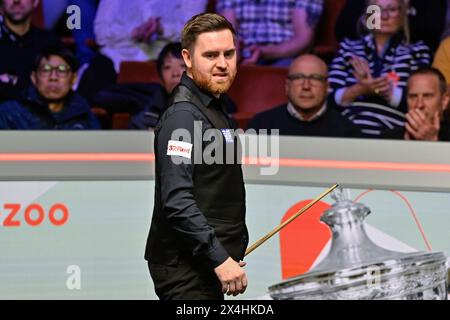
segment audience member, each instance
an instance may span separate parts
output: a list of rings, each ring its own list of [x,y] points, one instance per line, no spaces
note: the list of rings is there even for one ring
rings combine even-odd
[[[312,43],[314,36],[314,31],[323,10],[323,0],[289,0],[267,1],[241,0],[217,0],[217,11],[227,18],[233,25],[237,31],[240,44],[240,52],[243,59],[241,63],[254,63],[277,66],[289,66],[293,59],[301,53],[307,51]]]
[[[450,35],[450,0],[433,0],[431,4],[429,0],[409,0],[410,6],[408,11],[410,24],[411,36],[411,42],[417,42],[421,40],[425,42],[430,47],[433,53],[437,48],[441,38]],[[358,20],[363,14],[367,7],[365,1],[361,0],[347,0],[338,18],[335,29],[335,33],[338,41],[343,41],[346,37],[354,40],[360,38],[356,26],[361,22]]]
[[[327,94],[328,90],[327,71],[327,66],[321,59],[313,55],[302,55],[293,61],[289,69],[288,79],[286,81],[286,92],[289,103],[261,113],[255,116],[250,122],[249,127],[256,130],[267,129],[267,130],[278,129],[281,135],[321,136],[342,137],[359,137],[360,133],[359,129],[346,119],[336,110],[327,106]]]
[[[431,59],[429,49],[423,42],[409,43],[409,30],[407,20],[407,0],[368,0],[365,5],[379,5],[382,11],[380,29],[368,30],[364,22],[361,27],[366,29],[367,34],[358,40],[345,39],[341,44],[340,48],[331,65],[329,78],[331,89],[330,100],[341,109],[343,114],[355,124],[361,127],[363,134],[374,137],[378,137],[383,129],[393,129],[404,125],[406,109],[404,90],[410,73],[425,65],[429,65]],[[363,23],[365,18],[360,18]]]
[[[194,15],[205,11],[207,0],[190,1],[176,0],[171,1],[161,0],[136,0],[132,1],[114,0],[101,0],[97,11],[97,15],[94,24],[96,39],[101,48],[101,52],[113,60],[116,71],[119,71],[120,63],[127,60],[138,61],[156,60],[159,53],[167,43],[179,41],[181,31],[186,21]]]
[[[158,57],[157,66],[158,74],[161,80],[162,85],[156,85],[152,95],[149,97],[148,102],[141,111],[132,117],[129,125],[130,129],[147,129],[155,127],[160,116],[167,106],[168,99],[173,90],[179,83],[182,75],[185,70],[185,64],[181,54],[181,44],[179,42],[166,45]]]
[[[38,53],[46,47],[61,44],[56,35],[49,31],[40,29],[31,25],[31,17],[33,10],[38,4],[39,0],[0,0],[0,8],[4,15],[0,17],[0,102],[17,98],[21,90],[27,88],[30,83],[30,74],[32,70],[34,61]]]
[[[54,129],[72,130],[79,129],[98,129],[99,125],[95,117],[90,111],[90,107],[85,100],[71,89],[76,77],[77,61],[71,52],[66,49],[57,47],[45,49],[36,59],[31,76],[32,84],[20,99],[5,102],[0,105],[0,129],[17,129],[30,130],[39,129],[43,130]]]
[[[94,98],[94,105],[105,109],[108,113],[113,114],[118,112],[129,113],[132,115],[129,127],[132,129],[146,129],[154,127],[160,115],[165,108],[168,98],[174,87],[178,84],[185,69],[184,62],[181,55],[181,43],[168,43],[158,56],[157,65],[157,71],[162,83],[121,83],[110,86],[98,92]]]
[[[444,112],[447,108],[450,98],[447,92],[447,87],[445,78],[441,72],[434,68],[422,68],[412,74],[408,81],[407,92],[408,113],[406,115],[406,122],[405,127],[392,130],[387,130],[382,137],[393,139],[432,141],[450,141],[450,127],[447,119],[443,116]]]

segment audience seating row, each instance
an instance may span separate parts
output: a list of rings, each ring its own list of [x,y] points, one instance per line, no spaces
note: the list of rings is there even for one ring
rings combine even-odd
[[[287,100],[284,87],[288,69],[258,66],[240,66],[237,77],[229,92],[230,97],[236,103],[237,112],[233,115],[240,127],[245,129],[250,118],[257,113],[283,103]],[[331,58],[338,47],[334,34],[334,26],[340,12],[347,0],[324,0],[324,11],[316,31],[315,41],[313,45],[312,51],[327,61]],[[118,83],[143,83],[160,82],[155,62],[141,62],[129,61],[122,63],[118,77]],[[93,110],[100,120],[115,129],[127,129],[130,117],[129,113],[116,113],[111,116],[103,109],[94,107]],[[33,23],[37,26],[44,27],[44,21],[42,5],[40,1],[38,6],[33,15]],[[214,12],[216,0],[209,0],[207,12]],[[71,48],[74,44],[69,39],[62,39]],[[93,42],[90,46],[95,47]]]
[[[287,75],[287,68],[279,68],[263,66],[259,66],[241,65],[235,80],[228,94],[237,106],[237,112],[233,115],[240,127],[245,129],[250,118],[257,113],[271,108],[287,101],[285,93],[285,83]],[[121,63],[118,79],[118,83],[139,83],[160,82],[156,69],[156,64],[153,62],[140,62],[130,61]],[[129,114],[125,113],[117,113],[113,115],[112,122],[113,129],[126,129],[129,118]]]

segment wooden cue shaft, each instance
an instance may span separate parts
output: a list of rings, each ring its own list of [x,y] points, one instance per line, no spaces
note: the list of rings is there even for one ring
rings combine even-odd
[[[290,218],[263,237],[256,242],[246,250],[245,255],[246,256],[249,254],[278,232],[310,208],[316,203],[331,192],[340,185],[336,184],[330,188],[320,195],[310,203],[301,209],[294,215],[290,217]]]

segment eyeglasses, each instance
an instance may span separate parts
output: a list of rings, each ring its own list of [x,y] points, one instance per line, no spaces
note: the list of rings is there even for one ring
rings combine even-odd
[[[377,6],[380,8],[381,14],[382,15],[383,13],[387,13],[389,16],[394,17],[398,16],[400,14],[402,7],[403,6],[389,6],[384,8],[380,6]]]
[[[39,66],[38,71],[39,76],[45,77],[49,77],[53,71],[54,69],[55,71],[57,76],[63,78],[67,77],[71,72],[71,70],[70,66],[64,64],[56,65],[58,66],[53,66],[49,64],[46,64]]]
[[[315,86],[319,86],[325,83],[328,77],[317,74],[306,75],[301,73],[296,73],[298,74],[294,74],[288,75],[288,79],[294,83],[295,84],[302,85],[305,81],[307,79],[311,85]]]

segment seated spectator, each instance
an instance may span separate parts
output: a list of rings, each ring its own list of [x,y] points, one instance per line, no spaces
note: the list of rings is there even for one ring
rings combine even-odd
[[[411,42],[424,41],[431,49],[435,53],[441,39],[450,34],[450,0],[434,0],[430,6],[430,0],[409,0],[410,5],[409,14],[411,37]],[[357,30],[358,20],[367,8],[365,1],[361,0],[347,0],[337,20],[335,30],[335,34],[338,41],[343,41],[346,37],[354,40],[360,38]]]
[[[359,129],[341,115],[334,109],[327,106],[327,94],[328,90],[327,71],[327,66],[321,59],[313,55],[303,55],[294,60],[289,69],[289,74],[286,83],[286,92],[288,99],[288,104],[283,105],[256,115],[249,123],[249,128],[257,130],[264,129],[270,130],[273,129],[279,129],[280,135],[317,136],[346,137],[360,137]]]
[[[99,125],[94,115],[90,112],[90,108],[87,102],[80,96],[71,90],[73,84],[76,78],[77,62],[71,52],[66,49],[56,48],[49,48],[37,57],[31,76],[32,84],[20,99],[5,102],[0,105],[0,129],[17,129],[30,130],[39,129],[43,130],[54,129],[72,130],[79,129],[98,129]]]
[[[413,73],[408,81],[407,92],[408,113],[406,115],[406,122],[405,127],[385,131],[383,137],[390,139],[418,140],[427,141],[450,141],[450,127],[447,119],[443,116],[444,112],[447,108],[450,98],[447,92],[447,87],[445,78],[439,70],[432,68],[423,68]]]
[[[314,38],[314,31],[323,10],[323,0],[289,0],[267,1],[239,0],[217,0],[217,11],[229,20],[237,31],[240,44],[240,52],[243,59],[241,63],[256,63],[264,65],[282,66],[287,67],[299,54],[308,50]]]
[[[343,114],[355,124],[361,127],[363,134],[373,137],[379,136],[384,129],[393,129],[404,125],[406,109],[404,91],[409,74],[422,66],[428,66],[431,60],[429,49],[423,42],[409,44],[409,32],[407,20],[407,0],[371,0],[366,3],[370,5],[375,4],[381,8],[381,28],[370,31],[366,29],[367,34],[358,40],[354,41],[347,39],[342,42],[339,51],[331,63],[329,80],[332,91],[330,100],[341,109]],[[366,24],[362,23],[362,27],[366,28]],[[366,20],[361,18],[362,22]]]
[[[130,113],[132,115],[129,127],[132,129],[147,129],[155,126],[160,115],[165,108],[168,98],[174,87],[178,84],[185,69],[185,65],[181,55],[181,44],[178,42],[166,45],[159,55],[157,62],[157,68],[158,74],[161,80],[161,84],[157,83],[121,83],[112,85],[97,93],[94,99],[94,105],[102,108],[111,114],[118,113]]]
[[[0,0],[0,11],[3,11],[3,16],[0,15],[0,102],[17,98],[20,92],[29,86],[30,82],[30,75],[33,67],[33,63],[38,53],[46,47],[61,44],[56,35],[49,31],[40,29],[31,25],[31,17],[33,10],[38,4],[38,0]]]
[[[159,53],[168,42],[180,41],[180,34],[185,22],[194,15],[205,12],[207,0],[186,1],[178,0],[169,1],[163,0],[136,0],[132,1],[114,0],[101,0],[97,12],[94,24],[94,30],[97,42],[101,48],[101,52],[113,60],[116,71],[119,72],[121,61],[141,61],[156,60]]]

